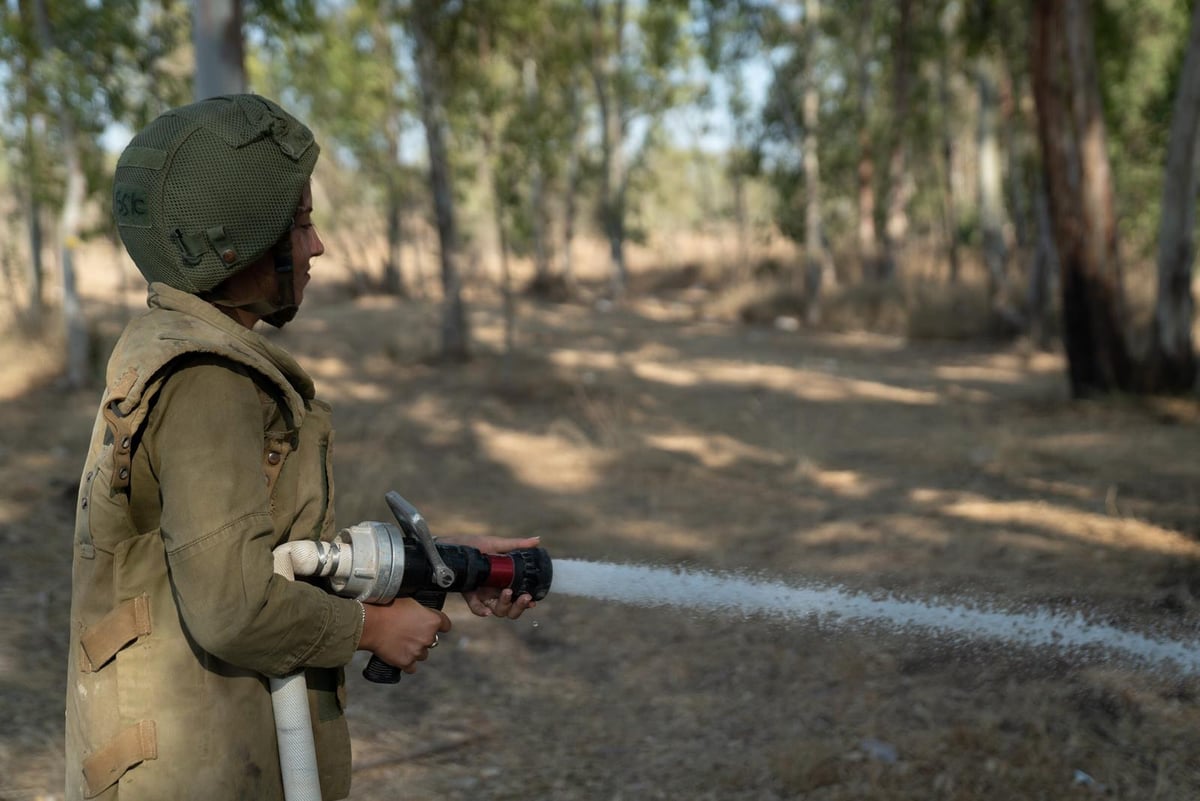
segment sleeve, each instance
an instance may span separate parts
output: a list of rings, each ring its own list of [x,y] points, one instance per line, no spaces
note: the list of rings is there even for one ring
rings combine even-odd
[[[272,552],[274,531],[263,467],[263,406],[252,378],[234,365],[203,363],[185,367],[168,379],[150,416],[143,441],[158,479],[162,502],[161,529],[175,601],[186,630],[201,648],[226,662],[269,675],[283,675],[303,667],[334,667],[349,663],[361,636],[362,616],[357,602],[327,593],[309,583],[288,581],[273,572]]]

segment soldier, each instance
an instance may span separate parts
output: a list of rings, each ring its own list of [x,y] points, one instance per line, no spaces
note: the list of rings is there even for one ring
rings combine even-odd
[[[286,540],[335,536],[329,406],[315,398],[313,382],[289,354],[251,329],[261,320],[278,327],[293,319],[303,301],[311,264],[325,249],[312,221],[311,176],[320,150],[309,129],[273,102],[251,94],[210,99],[164,113],[136,135],[117,161],[113,210],[125,247],[149,285],[149,311],[131,322],[114,348],[80,487],[74,540],[70,654],[66,711],[67,799],[282,799],[283,793],[267,677],[305,670],[323,799],[345,798],[350,788],[350,744],[344,716],[344,666],[359,649],[411,673],[451,623],[444,614],[403,598],[385,606],[367,605],[273,575],[271,550]],[[516,618],[533,604],[530,596],[482,589],[466,598],[475,615]],[[491,553],[532,546],[537,540],[475,538],[469,544]]]

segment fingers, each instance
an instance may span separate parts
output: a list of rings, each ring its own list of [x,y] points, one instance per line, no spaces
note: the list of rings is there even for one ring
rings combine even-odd
[[[540,546],[540,537],[518,538],[505,538],[486,535],[469,535],[457,537],[451,536],[441,537],[439,541],[444,543],[470,546],[485,553],[500,554],[507,553],[513,550]]]
[[[370,605],[369,615],[373,623],[379,622],[378,636],[369,641],[370,649],[381,659],[407,673],[415,673],[418,663],[428,659],[430,649],[436,646],[440,633],[449,632],[452,627],[452,621],[443,611],[422,606],[412,599],[394,599],[391,603],[384,605]]]
[[[514,600],[512,589],[504,589],[498,596],[490,598],[481,603],[485,608],[484,616],[494,616],[517,620],[526,609],[533,608],[536,604],[528,593],[524,593]]]

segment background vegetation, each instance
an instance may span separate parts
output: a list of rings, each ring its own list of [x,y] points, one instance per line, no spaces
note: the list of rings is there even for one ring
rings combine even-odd
[[[672,0],[650,3],[615,0],[462,3],[292,0],[107,1],[10,0],[0,8],[5,204],[4,291],[26,334],[42,332],[45,308],[57,305],[65,318],[64,369],[72,385],[87,380],[87,311],[74,299],[72,254],[89,243],[116,239],[108,215],[108,174],[127,135],[166,107],[218,92],[252,90],[275,97],[313,125],[325,146],[319,177],[322,223],[361,293],[435,293],[444,303],[439,346],[443,358],[465,358],[472,344],[461,289],[472,281],[488,283],[511,301],[521,293],[580,298],[580,243],[599,238],[607,252],[595,292],[618,302],[630,288],[629,247],[652,246],[641,266],[681,268],[727,295],[716,307],[747,320],[786,318],[809,327],[886,329],[920,337],[1028,337],[1039,348],[1063,339],[1075,395],[1116,390],[1188,392],[1195,386],[1192,289],[1199,95],[1192,6],[1183,0],[1021,2]],[[1093,258],[1073,243],[1071,231],[1108,249]],[[666,258],[693,242],[696,259]]]

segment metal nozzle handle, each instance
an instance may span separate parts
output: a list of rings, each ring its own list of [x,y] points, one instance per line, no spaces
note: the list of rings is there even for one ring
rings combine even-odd
[[[443,588],[451,587],[455,579],[455,572],[445,564],[437,548],[425,519],[415,507],[395,491],[389,491],[385,496],[386,502],[402,528],[418,540],[426,554],[432,568],[434,583]]]

